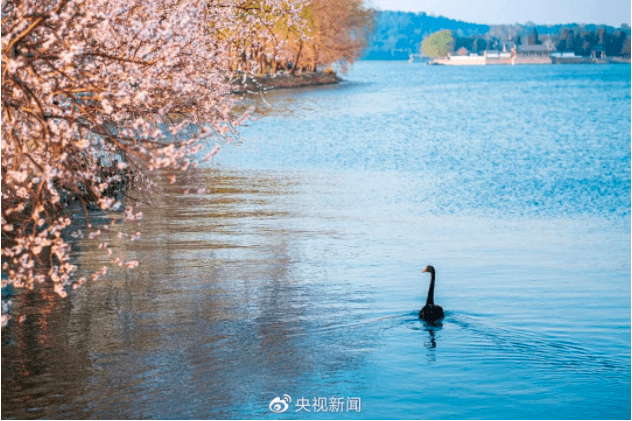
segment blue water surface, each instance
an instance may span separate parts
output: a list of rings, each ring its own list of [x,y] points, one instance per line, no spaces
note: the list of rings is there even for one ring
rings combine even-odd
[[[31,293],[17,298],[12,312],[26,311],[26,322],[2,330],[2,418],[57,418],[472,419],[630,419],[630,316],[631,90],[629,65],[589,65],[446,67],[394,62],[356,62],[340,85],[251,95],[243,101],[256,106],[255,118],[241,128],[243,140],[226,145],[206,167],[171,184],[165,177],[139,225],[142,237],[135,245],[109,238],[76,242],[79,270],[89,274],[107,258],[93,251],[96,241],[109,241],[117,251],[142,261],[135,271],[111,270],[107,276],[53,302]],[[435,300],[447,313],[442,323],[430,327],[416,316],[425,301],[430,278],[422,270],[430,263],[437,269]],[[273,413],[269,404],[277,397],[288,403],[283,413]]]

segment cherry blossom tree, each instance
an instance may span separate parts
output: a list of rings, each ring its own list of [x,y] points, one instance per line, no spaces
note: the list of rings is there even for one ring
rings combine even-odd
[[[236,68],[232,67],[236,45],[250,44],[251,50],[275,44],[266,52],[272,60],[283,45],[273,29],[282,24],[301,32],[301,0],[2,0],[2,160],[1,165],[2,217],[2,286],[10,284],[17,288],[32,288],[39,283],[51,282],[58,295],[65,296],[67,287],[80,285],[87,279],[72,279],[76,268],[70,261],[70,248],[64,233],[71,229],[73,236],[98,236],[101,230],[115,228],[114,223],[102,226],[92,225],[90,208],[123,212],[126,220],[134,220],[143,216],[133,210],[138,199],[131,192],[146,192],[152,185],[151,171],[164,168],[183,170],[195,167],[197,155],[207,160],[219,150],[221,143],[236,136],[235,128],[248,116],[234,112],[235,97],[230,95]],[[77,202],[85,214],[88,230],[85,234],[73,226],[68,208]],[[257,68],[258,62],[246,53],[241,71]],[[113,257],[112,263],[134,267],[139,262]],[[91,275],[95,279],[107,272],[107,266]],[[113,253],[106,244],[100,244],[105,253]],[[3,309],[2,324],[9,319]]]

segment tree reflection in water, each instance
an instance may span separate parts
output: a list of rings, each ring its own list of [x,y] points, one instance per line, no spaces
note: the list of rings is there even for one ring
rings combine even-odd
[[[71,292],[68,300],[59,299],[44,290],[16,298],[14,306],[32,309],[25,322],[3,330],[2,365],[2,415],[7,417],[70,418],[235,418],[244,413],[242,406],[260,406],[262,416],[268,413],[267,404],[274,393],[309,393],[313,376],[328,376],[332,384],[343,382],[360,362],[372,340],[343,324],[354,321],[341,301],[352,298],[356,307],[367,299],[343,284],[327,287],[327,271],[306,246],[311,242],[328,241],[329,233],[292,231],[291,226],[303,204],[293,202],[291,181],[253,175],[240,176],[216,170],[204,170],[169,183],[169,174],[165,174],[150,204],[142,207],[143,219],[126,227],[129,237],[141,231],[144,235],[132,245],[107,231],[97,240],[85,238],[76,241],[78,271],[89,273],[118,255],[123,260],[139,260],[142,264],[132,271],[115,267],[106,276]],[[97,250],[92,241],[108,242],[114,253],[110,256]],[[205,186],[207,194],[191,193],[193,186]],[[102,215],[102,222],[120,215]],[[281,206],[269,204],[281,200],[289,201]],[[338,386],[334,389],[343,395],[345,386]],[[302,270],[297,269],[297,260],[303,260]]]

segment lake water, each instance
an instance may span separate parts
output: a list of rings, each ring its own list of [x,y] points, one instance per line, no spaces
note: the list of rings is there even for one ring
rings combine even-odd
[[[106,257],[94,247],[97,241],[110,241],[116,252],[142,261],[134,271],[116,270],[60,299],[45,290],[16,297],[11,312],[28,314],[25,321],[2,330],[2,418],[360,418],[413,419],[460,418],[629,419],[631,415],[630,254],[631,152],[630,65],[515,66],[452,68],[393,62],[358,62],[339,86],[275,92],[248,100],[257,105],[258,117],[243,128],[242,144],[226,145],[208,166],[169,185],[166,173],[140,224],[127,226],[128,233],[143,232],[141,240],[123,243],[112,233],[98,240],[83,239],[74,244],[81,273],[99,268]],[[430,263],[437,269],[435,300],[447,313],[440,326],[425,325],[417,315],[426,298],[430,278],[422,270]],[[276,397],[287,400],[287,411],[276,414],[269,407]],[[206,194],[189,194],[203,186]]]

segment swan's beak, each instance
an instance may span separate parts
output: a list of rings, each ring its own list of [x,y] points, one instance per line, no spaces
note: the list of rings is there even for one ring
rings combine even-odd
[[[426,268],[421,272],[424,273],[428,272],[427,268]]]

